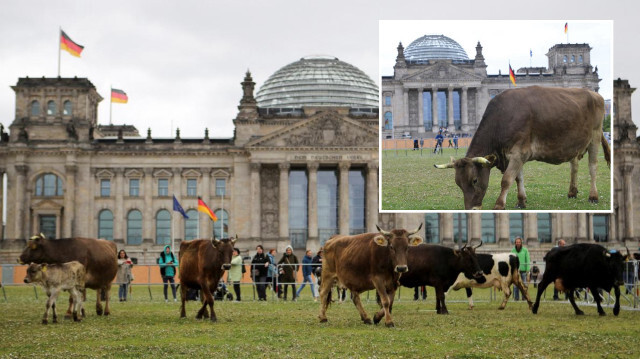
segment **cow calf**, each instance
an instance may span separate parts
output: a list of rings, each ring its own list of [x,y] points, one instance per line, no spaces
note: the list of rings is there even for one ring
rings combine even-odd
[[[51,307],[53,310],[53,323],[57,323],[57,315],[55,305],[57,297],[61,290],[66,290],[71,294],[73,305],[73,320],[77,322],[81,320],[78,316],[78,312],[82,310],[83,304],[82,292],[84,291],[85,275],[85,268],[78,260],[61,264],[41,264],[31,263],[27,269],[26,276],[24,280],[25,283],[35,283],[39,284],[44,288],[48,298],[42,324],[48,324],[48,312]]]

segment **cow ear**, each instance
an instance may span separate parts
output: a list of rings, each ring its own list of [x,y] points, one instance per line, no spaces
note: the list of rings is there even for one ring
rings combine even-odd
[[[378,235],[373,238],[374,242],[380,246],[387,247],[389,242],[388,241],[384,235]]]
[[[423,238],[417,235],[414,235],[409,237],[409,244],[413,246],[415,246],[420,244],[423,242]]]
[[[493,167],[497,158],[495,155],[491,154],[484,157],[487,161],[490,161],[487,163],[483,164],[483,167],[489,167],[489,168]]]

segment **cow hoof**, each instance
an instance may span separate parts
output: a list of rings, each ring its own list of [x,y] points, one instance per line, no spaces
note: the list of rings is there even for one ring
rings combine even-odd
[[[324,323],[328,322],[327,318],[320,318],[320,323]]]
[[[606,314],[603,310],[603,312],[599,312],[599,315],[602,316],[606,316]]]
[[[497,309],[501,310],[504,310],[505,308],[506,307],[502,306]]]
[[[576,315],[584,315],[584,312],[580,310],[578,311],[576,311]]]
[[[569,193],[567,197],[571,199],[572,198],[577,198],[577,194],[575,194]]]
[[[96,314],[99,316],[102,316],[103,314],[103,313],[102,309],[98,309],[100,310],[96,310]]]
[[[372,323],[371,319],[367,318],[368,319],[363,319],[363,323],[369,325],[373,324]]]
[[[394,323],[392,322],[388,322],[390,323],[385,323],[385,325],[387,328],[391,328],[394,327]]]
[[[106,311],[105,311],[103,315],[106,316],[110,315],[110,312]]]
[[[48,320],[47,319],[43,319],[42,322],[43,325],[47,325],[48,324]]]
[[[215,322],[217,322],[217,318],[215,317],[211,317],[210,320],[212,323]]]
[[[524,209],[526,208],[526,204],[523,202],[519,202],[516,204],[516,208],[519,209]]]
[[[474,306],[468,306],[470,307],[467,309],[472,310],[474,309]]]
[[[590,196],[589,201],[589,202],[594,204],[598,204],[599,201],[598,198],[591,198]]]
[[[68,320],[72,319],[72,315],[70,314],[65,314],[64,319]]]
[[[52,322],[52,323],[57,324],[58,322],[56,318],[54,318]]]
[[[615,307],[614,305],[613,313],[615,316],[619,316],[618,315],[620,311],[620,308],[619,307]]]
[[[374,315],[373,322],[373,323],[377,325],[381,320],[382,318],[382,316],[378,317],[377,314],[375,317]]]

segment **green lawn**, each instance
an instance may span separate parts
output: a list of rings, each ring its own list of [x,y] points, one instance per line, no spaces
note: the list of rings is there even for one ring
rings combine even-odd
[[[432,165],[448,163],[452,155],[456,159],[464,156],[466,149],[460,148],[457,153],[452,149],[445,149],[443,155],[434,155],[428,150],[419,151],[391,150],[383,151],[381,172],[382,182],[382,210],[464,210],[463,193],[455,183],[455,169],[436,169]],[[590,180],[587,155],[580,161],[577,183],[579,193],[576,199],[567,199],[570,175],[570,164],[553,165],[535,161],[526,163],[524,167],[524,180],[527,197],[527,210],[610,210],[611,173],[600,149],[599,155],[597,179],[596,183],[600,199],[598,204],[588,203]],[[502,174],[498,169],[494,168],[491,173],[488,189],[483,202],[483,209],[492,210],[501,189],[500,185]],[[514,181],[507,197],[506,210],[516,210],[517,189]]]
[[[92,309],[82,323],[64,322],[45,326],[40,323],[44,308],[44,298],[41,291],[37,301],[31,287],[6,287],[7,301],[0,297],[0,325],[2,336],[0,343],[0,358],[31,357],[150,357],[271,358],[326,358],[367,357],[392,358],[455,357],[462,358],[585,357],[638,357],[637,341],[640,336],[640,311],[622,310],[618,317],[612,316],[612,308],[605,308],[607,317],[598,317],[595,307],[581,305],[586,315],[577,317],[567,302],[543,301],[537,315],[530,314],[525,302],[510,302],[504,311],[497,311],[498,301],[489,302],[490,289],[475,289],[476,308],[468,311],[464,290],[454,292],[448,298],[449,315],[436,315],[433,288],[428,288],[428,301],[413,302],[413,289],[401,288],[401,299],[396,301],[393,309],[395,328],[362,324],[352,302],[334,303],[328,310],[328,323],[319,323],[317,319],[319,305],[310,300],[309,291],[306,287],[299,302],[263,302],[247,301],[239,303],[217,302],[218,323],[195,320],[196,304],[189,301],[187,318],[179,320],[179,304],[165,303],[161,296],[161,286],[152,289],[154,299],[150,300],[146,287],[135,287],[134,300],[124,303],[114,302],[110,317],[97,317]],[[377,307],[372,297],[363,305],[372,316]],[[251,298],[251,287],[243,287],[243,294],[246,300]],[[60,299],[65,303],[68,295],[62,294]],[[87,303],[87,308],[93,308],[93,301]],[[92,299],[96,292],[89,291]]]

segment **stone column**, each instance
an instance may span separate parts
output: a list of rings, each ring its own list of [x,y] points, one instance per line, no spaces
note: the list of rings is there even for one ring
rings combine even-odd
[[[438,109],[438,100],[437,102],[438,88],[436,87],[432,87],[431,94],[432,94],[431,98],[432,102],[432,132],[437,133],[438,133],[439,128]]]
[[[423,95],[424,89],[422,88],[418,88],[418,122],[419,127],[418,130],[419,133],[423,133],[425,132],[424,125],[424,110],[423,108],[424,106],[423,101],[424,103]]]
[[[60,235],[65,238],[70,238],[74,236],[73,226],[75,217],[75,186],[75,179],[77,171],[77,167],[74,162],[68,162],[65,166],[65,178],[64,201],[63,201],[65,209],[64,214],[64,220],[59,222],[63,226],[59,230]]]
[[[584,243],[588,242],[587,231],[587,214],[585,213],[576,213],[575,215],[577,220],[576,221],[577,225],[576,234],[576,243]]]
[[[260,183],[260,175],[261,163],[250,163],[251,173],[251,189],[250,187],[251,195],[251,239],[256,240],[260,238],[261,210]]]
[[[453,234],[453,213],[441,213],[442,226],[441,237],[441,244],[445,246],[452,247],[455,245]]]
[[[482,218],[480,213],[470,213],[469,216],[470,220],[469,221],[469,232],[470,236],[469,243],[473,245],[478,245],[482,237]]]
[[[123,202],[124,192],[124,168],[120,167],[114,169],[115,174],[115,178],[114,185],[112,189],[115,197],[115,206],[113,216],[114,219],[113,224],[113,236],[114,240],[118,239],[119,240],[125,238],[124,233],[123,221],[122,218],[124,218],[124,206]]]
[[[403,100],[404,118],[401,119],[401,123],[398,125],[405,126],[409,126],[409,108],[408,89],[404,87],[403,92]]]
[[[447,91],[447,112],[448,126],[447,128],[449,132],[454,132],[455,130],[454,118],[453,111],[453,88],[448,86]]]
[[[319,164],[314,162],[312,163],[308,163],[307,166],[309,179],[308,194],[308,241],[318,240],[318,228],[317,197],[317,172]]]
[[[15,214],[14,223],[15,233],[14,238],[20,239],[27,238],[27,229],[28,223],[27,216],[24,212],[26,198],[25,197],[26,189],[25,185],[26,181],[26,176],[28,172],[29,168],[27,165],[21,164],[16,164],[15,167],[16,174],[15,191],[15,196],[16,200],[15,207]]]
[[[540,241],[538,237],[537,214],[535,213],[523,213],[525,225],[524,232],[525,242],[524,242],[527,247],[540,247]]]
[[[496,236],[498,239],[498,246],[506,248],[510,247],[510,243],[509,220],[509,214],[505,213],[496,213],[497,218],[496,221],[497,226],[496,230],[497,230]]]
[[[463,86],[462,90],[461,99],[461,123],[462,131],[469,131],[468,118],[468,92],[467,94],[468,88]]]
[[[366,192],[365,199],[366,197],[365,225],[367,229],[367,232],[377,232],[376,225],[378,221],[378,162],[369,162],[367,165]]]
[[[280,163],[279,166],[280,172],[279,195],[279,236],[281,240],[289,239],[289,234],[288,211],[289,213],[288,204],[289,198],[288,194],[289,190],[288,186],[289,178],[289,173],[290,163]]]
[[[633,185],[632,180],[633,164],[626,164],[621,167],[621,171],[623,175],[623,183],[624,205],[624,220],[625,226],[622,237],[623,241],[629,241],[633,240],[634,227],[633,223],[634,219],[633,214]]]
[[[199,170],[202,172],[202,181],[201,196],[205,202],[210,202],[211,184],[211,168],[206,167]],[[208,218],[201,217],[201,212],[197,212],[198,220],[198,224],[199,228],[198,238],[212,238],[213,234],[212,221]],[[197,200],[195,206],[196,212],[197,210]]]
[[[346,162],[340,162],[339,165],[339,191],[338,222],[339,234],[345,235],[349,235],[349,220],[350,216],[349,205],[349,173],[350,163]]]
[[[144,208],[142,208],[143,220],[143,242],[147,240],[151,240],[151,243],[155,243],[155,239],[153,237],[153,231],[155,226],[153,212],[153,198],[154,194],[153,185],[153,168],[144,168],[144,186],[143,190],[144,202]],[[126,218],[127,214],[124,214],[124,220],[126,223]],[[126,234],[125,236],[125,244],[126,242]]]

